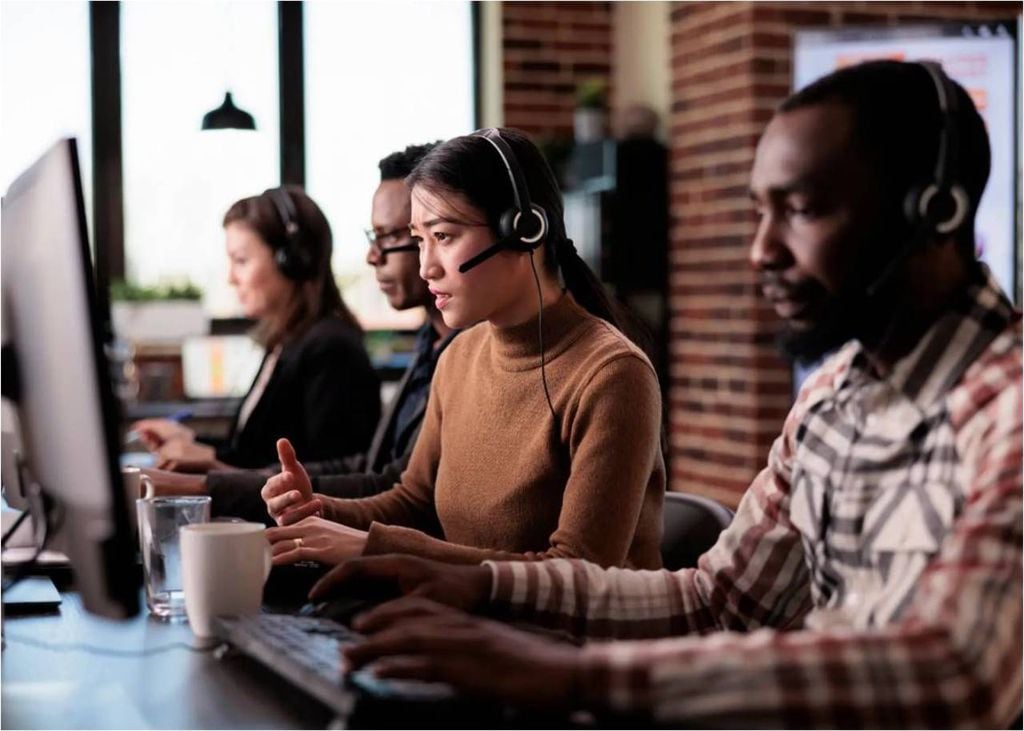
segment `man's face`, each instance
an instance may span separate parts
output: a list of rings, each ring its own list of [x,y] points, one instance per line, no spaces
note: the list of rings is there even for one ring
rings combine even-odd
[[[760,276],[763,293],[786,324],[780,344],[790,356],[812,361],[858,334],[871,316],[864,308],[865,291],[885,259],[886,240],[893,235],[882,222],[879,184],[854,144],[851,115],[839,104],[821,104],[780,113],[770,122],[758,146],[751,176],[751,195],[761,219],[748,256]]]
[[[432,299],[425,282],[419,276],[419,265],[417,251],[393,252],[382,256],[372,245],[367,252],[366,262],[375,268],[375,276],[390,305],[397,310],[403,310],[428,304]],[[381,245],[386,248],[409,243],[411,236],[408,229],[410,218],[410,193],[403,180],[387,180],[380,184],[373,197],[371,219],[371,225],[378,236],[382,236]]]

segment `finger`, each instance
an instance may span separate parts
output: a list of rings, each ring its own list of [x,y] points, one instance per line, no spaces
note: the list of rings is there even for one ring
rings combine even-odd
[[[300,537],[302,533],[300,526],[294,525],[295,526],[277,527],[270,527],[265,529],[265,537],[271,544],[286,539],[292,539],[296,537]]]
[[[365,580],[373,580],[394,579],[397,586],[399,576],[407,575],[415,563],[410,557],[398,555],[387,555],[351,559],[341,564],[330,571],[314,584],[309,595],[310,599],[322,598],[339,587],[349,583]]]
[[[148,429],[142,429],[138,431],[139,438],[142,442],[150,451],[154,451],[158,449],[162,446],[164,440],[157,434],[153,431]]]
[[[420,596],[407,596],[383,603],[354,618],[352,625],[357,631],[368,633],[380,632],[394,625],[413,619],[419,620],[424,618],[439,619],[450,618],[459,614],[455,610]]]
[[[280,526],[286,526],[294,524],[308,517],[317,516],[322,506],[319,500],[314,500],[301,504],[296,507],[285,510],[274,518]],[[272,517],[275,514],[271,513]]]
[[[267,510],[272,516],[276,517],[293,505],[297,505],[302,504],[302,498],[300,493],[295,489],[277,497],[272,498],[266,501]]]
[[[296,548],[293,545],[290,550],[276,554],[272,556],[272,565],[277,566],[286,565],[305,560],[310,560],[308,548],[304,546]]]
[[[277,447],[278,455],[281,466],[283,472],[297,473],[305,471],[298,459],[293,447],[287,438],[282,438],[277,440]]]
[[[343,655],[353,668],[361,667],[380,658],[397,655],[429,655],[435,653],[447,653],[453,649],[453,641],[445,635],[445,627],[428,619],[422,619],[392,628],[367,638],[362,642],[348,646],[343,649]]]
[[[433,658],[421,656],[400,656],[377,660],[368,670],[377,678],[410,679],[432,682],[440,681],[445,679],[443,668]]]
[[[289,538],[287,539],[282,539],[271,544],[271,550],[272,556],[276,557],[283,554],[289,553],[294,551],[301,550],[302,546],[296,544],[296,539]]]
[[[289,473],[282,473],[269,478],[261,489],[261,496],[264,501],[269,501],[269,499],[280,495],[294,488],[293,482],[294,476]]]

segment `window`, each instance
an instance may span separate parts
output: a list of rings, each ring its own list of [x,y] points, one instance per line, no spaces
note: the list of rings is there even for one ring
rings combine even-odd
[[[221,220],[233,201],[279,184],[277,5],[273,2],[201,3],[153,2],[122,4],[122,53],[125,247],[127,277],[144,284],[190,280],[203,289],[205,308],[214,317],[238,314],[238,302],[228,284]],[[203,115],[220,105],[229,89],[236,104],[255,116],[256,132],[231,130],[199,131]]]
[[[26,3],[3,3],[0,26],[2,113],[0,117],[0,185],[5,192],[14,179],[60,137],[77,136],[87,213],[91,214],[92,184],[89,11],[87,2]]]
[[[387,303],[364,259],[367,245],[362,231],[369,225],[372,194],[379,181],[378,160],[396,149],[472,132],[474,103],[471,12],[470,2],[363,2],[335,3],[317,2],[304,5],[307,190],[324,210],[331,223],[335,246],[333,265],[347,303],[367,328],[407,328],[419,325],[423,311],[396,314]]]

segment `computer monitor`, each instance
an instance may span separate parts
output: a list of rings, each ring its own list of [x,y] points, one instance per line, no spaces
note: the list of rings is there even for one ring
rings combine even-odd
[[[136,541],[130,527],[127,495],[122,487],[118,459],[119,404],[115,401],[102,336],[109,313],[101,313],[90,258],[76,140],[63,138],[12,183],[2,202],[2,285],[3,393],[16,404],[26,469],[22,476],[54,504],[45,517],[49,537],[59,532],[62,548],[70,557],[75,586],[87,611],[110,617],[127,617],[138,612],[140,577],[135,565]]]

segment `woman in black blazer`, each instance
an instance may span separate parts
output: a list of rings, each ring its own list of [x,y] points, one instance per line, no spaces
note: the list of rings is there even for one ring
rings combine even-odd
[[[168,419],[146,419],[133,425],[156,455],[158,468],[195,472],[234,467],[249,468],[265,466],[277,461],[276,440],[282,436],[291,439],[301,457],[310,460],[332,459],[366,451],[380,414],[379,383],[362,343],[362,329],[341,298],[331,270],[332,237],[329,225],[319,206],[298,187],[288,186],[237,201],[224,217],[230,284],[235,287],[245,315],[259,321],[253,335],[266,349],[261,368],[236,415],[229,438],[220,446],[198,443],[192,430]]]

